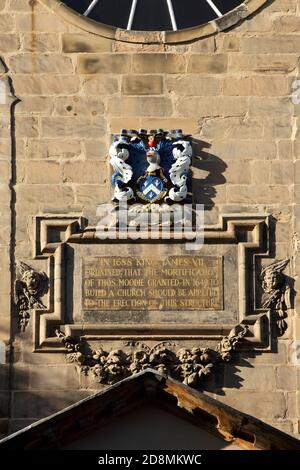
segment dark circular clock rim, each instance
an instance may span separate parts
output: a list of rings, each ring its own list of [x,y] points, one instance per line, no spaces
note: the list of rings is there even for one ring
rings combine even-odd
[[[262,7],[268,0],[244,0],[242,4],[221,17],[204,24],[195,27],[173,31],[145,31],[127,30],[118,28],[97,22],[76,12],[76,11],[68,7],[59,0],[40,0],[43,4],[62,17],[62,18],[83,30],[100,36],[119,41],[135,43],[176,43],[185,42],[217,33],[232,27]]]

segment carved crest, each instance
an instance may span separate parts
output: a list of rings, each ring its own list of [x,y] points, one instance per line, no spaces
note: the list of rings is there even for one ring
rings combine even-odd
[[[26,264],[20,261],[17,265],[17,279],[15,283],[15,302],[17,307],[19,319],[19,323],[21,331],[24,331],[29,321],[31,309],[44,309],[45,307],[40,298],[48,292],[49,279],[45,273],[36,271]]]
[[[146,204],[158,204],[165,202],[169,204],[182,202],[186,200],[188,193],[188,181],[192,155],[191,135],[184,135],[180,129],[173,131],[165,131],[161,129],[148,131],[142,129],[138,131],[123,129],[121,133],[114,136],[114,141],[109,149],[110,163],[113,167],[112,182],[114,189],[113,199],[117,202],[134,201]]]

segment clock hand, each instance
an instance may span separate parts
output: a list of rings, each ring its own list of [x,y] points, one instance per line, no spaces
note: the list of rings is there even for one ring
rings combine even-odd
[[[83,15],[86,16],[88,16],[91,11],[92,11],[99,1],[100,0],[93,0],[92,2],[84,13]]]

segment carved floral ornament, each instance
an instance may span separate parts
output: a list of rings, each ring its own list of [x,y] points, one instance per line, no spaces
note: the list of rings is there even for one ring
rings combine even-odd
[[[176,344],[172,342],[161,342],[151,348],[146,345],[136,341],[127,342],[124,349],[114,349],[109,352],[102,349],[91,351],[85,342],[81,339],[68,336],[57,329],[56,334],[64,343],[67,353],[67,361],[80,367],[81,371],[87,375],[91,373],[98,379],[99,383],[109,385],[149,368],[155,369],[161,373],[175,378],[192,387],[199,386],[205,377],[211,374],[218,363],[231,361],[232,354],[247,334],[248,329],[246,325],[240,324],[218,343],[215,349],[197,347],[176,349]]]

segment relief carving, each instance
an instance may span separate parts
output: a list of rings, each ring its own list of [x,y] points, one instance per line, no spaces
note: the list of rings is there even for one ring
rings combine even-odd
[[[287,323],[285,319],[287,316],[287,309],[291,308],[291,290],[287,282],[287,276],[283,272],[289,262],[289,258],[284,260],[276,261],[262,270],[261,274],[262,290],[263,288],[262,304],[263,308],[269,309],[276,323],[279,337],[283,335],[287,328]]]
[[[17,265],[17,279],[15,283],[15,303],[17,308],[19,325],[22,332],[24,332],[29,321],[30,317],[30,310],[35,309],[44,309],[46,308],[40,299],[48,292],[49,282],[48,276],[43,272],[36,271],[26,264],[20,261]]]
[[[102,349],[92,351],[83,339],[67,336],[62,332],[56,329],[56,334],[64,344],[68,362],[78,365],[85,374],[92,372],[99,382],[106,385],[110,385],[146,369],[151,368],[195,388],[200,385],[204,377],[210,375],[217,364],[223,362],[229,362],[232,357],[232,353],[246,336],[248,329],[247,325],[240,324],[218,343],[215,349],[197,347],[176,349],[176,343],[162,342],[151,348],[143,343],[132,341],[125,344],[124,349],[116,349],[109,352]]]
[[[138,200],[142,203],[149,205],[160,203],[164,201],[168,204],[183,202],[188,196],[188,181],[193,152],[191,140],[191,135],[184,135],[181,129],[174,130],[169,132],[161,129],[147,131],[143,129],[138,131],[123,129],[120,134],[114,136],[115,140],[111,145],[109,150],[110,162],[113,169],[112,182],[114,189],[113,201],[118,202],[133,201]]]

